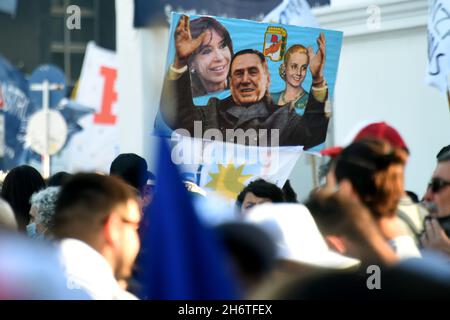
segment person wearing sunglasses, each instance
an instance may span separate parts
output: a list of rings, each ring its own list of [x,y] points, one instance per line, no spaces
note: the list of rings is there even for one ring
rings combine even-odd
[[[437,159],[438,163],[427,189],[424,200],[432,205],[435,209],[430,218],[425,220],[425,231],[421,239],[422,244],[425,248],[435,250],[450,256],[450,150],[443,150],[443,151],[438,154]]]

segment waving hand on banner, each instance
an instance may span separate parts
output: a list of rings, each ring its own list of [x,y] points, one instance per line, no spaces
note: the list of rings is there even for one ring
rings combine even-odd
[[[192,40],[190,29],[190,25],[189,17],[182,15],[179,20],[178,24],[175,31],[175,41],[176,55],[174,63],[175,68],[179,69],[187,65],[187,60],[202,43],[208,32],[209,31],[205,31],[196,38]]]
[[[326,46],[324,33],[320,33],[319,37],[317,38],[318,50],[315,54],[312,47],[308,47],[308,53],[310,64],[310,69],[313,80],[313,85],[321,85],[324,81],[324,73],[323,73],[325,62],[325,50]]]

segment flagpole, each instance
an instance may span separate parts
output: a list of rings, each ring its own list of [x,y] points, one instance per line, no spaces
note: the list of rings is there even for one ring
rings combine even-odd
[[[45,139],[44,149],[45,151],[44,155],[42,156],[43,164],[42,162],[43,168],[43,174],[44,178],[48,178],[50,175],[50,167],[49,144],[49,93],[50,89],[49,86],[49,82],[48,80],[44,80],[43,85],[43,108],[45,115],[44,129]]]
[[[318,180],[316,167],[317,165],[316,160],[316,156],[311,154],[309,156],[311,157],[312,173],[313,187],[314,189],[318,187]]]
[[[450,92],[448,89],[447,92],[447,96],[448,102],[449,112],[450,110]]]
[[[33,91],[42,91],[42,106],[44,114],[44,118],[43,131],[44,135],[43,148],[43,152],[41,153],[42,167],[42,174],[45,179],[49,178],[51,169],[50,146],[50,140],[49,142],[50,134],[50,92],[54,90],[60,90],[64,89],[65,84],[51,83],[46,79],[41,83],[31,84],[30,89]]]

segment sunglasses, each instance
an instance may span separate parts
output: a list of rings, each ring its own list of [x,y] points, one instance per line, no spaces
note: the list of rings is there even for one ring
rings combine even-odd
[[[440,178],[433,178],[428,185],[428,188],[434,193],[438,193],[439,191],[447,186],[450,186],[450,182]]]

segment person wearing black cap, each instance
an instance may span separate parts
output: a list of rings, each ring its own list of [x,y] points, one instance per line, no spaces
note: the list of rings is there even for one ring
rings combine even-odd
[[[138,155],[133,153],[123,153],[116,157],[111,164],[110,171],[110,175],[118,176],[131,186],[137,190],[142,200],[142,207],[145,208],[150,204],[153,194],[151,185],[155,178],[153,174],[148,170],[148,166],[146,160]]]

